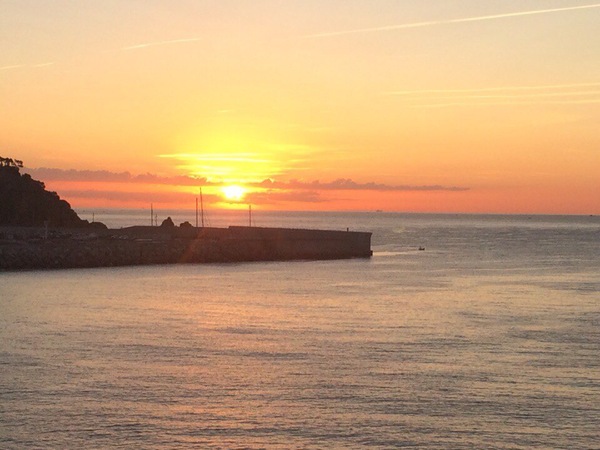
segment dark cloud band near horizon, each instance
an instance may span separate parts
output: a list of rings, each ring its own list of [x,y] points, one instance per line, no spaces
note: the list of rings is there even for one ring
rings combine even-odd
[[[224,186],[230,183],[213,182],[203,178],[196,178],[184,175],[178,176],[162,176],[148,173],[139,175],[133,175],[129,172],[113,172],[105,170],[84,170],[47,168],[28,168],[23,171],[42,181],[73,182],[111,183],[123,183],[180,186],[212,186],[217,187]],[[323,182],[319,180],[307,181],[294,179],[286,181],[279,181],[268,179],[259,182],[243,183],[246,187],[277,191],[294,190],[327,191],[385,191],[389,192],[414,191],[445,191],[454,192],[469,191],[470,187],[456,186],[447,186],[436,184],[413,185],[405,184],[390,184],[371,182],[358,182],[348,178],[339,178],[333,181]]]

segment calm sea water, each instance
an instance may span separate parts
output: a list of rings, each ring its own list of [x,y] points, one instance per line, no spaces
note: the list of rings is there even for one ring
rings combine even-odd
[[[385,214],[289,214],[255,213],[255,225],[372,230],[375,254],[371,260],[163,266],[12,273],[0,273],[0,448],[425,448],[600,448],[600,217],[458,216]],[[115,227],[144,221],[144,212],[97,213],[95,218]],[[230,213],[212,216],[212,225],[242,224],[248,218]]]

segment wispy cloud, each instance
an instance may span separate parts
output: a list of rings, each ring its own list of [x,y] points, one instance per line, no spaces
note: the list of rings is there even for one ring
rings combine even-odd
[[[113,53],[121,51],[127,51],[138,50],[150,47],[171,45],[185,43],[201,41],[203,39],[199,37],[194,37],[190,38],[187,38],[168,40],[148,42],[123,47],[119,49],[105,50],[106,53]],[[44,63],[24,64],[20,64],[8,65],[0,67],[0,72],[18,69],[33,68],[41,68],[51,66],[57,64],[56,62],[42,62]]]
[[[434,89],[390,91],[383,94],[385,95],[401,97],[405,102],[412,102],[406,106],[417,108],[441,108],[457,106],[506,106],[513,105],[560,104],[564,105],[573,104],[594,104],[600,102],[600,89],[580,89],[584,88],[591,88],[600,86],[600,82],[588,82],[586,83],[579,83],[544,85],[505,86],[467,89]]]
[[[410,105],[409,106],[413,108],[442,108],[466,106],[476,107],[481,106],[481,107],[498,106],[520,106],[535,105],[575,105],[596,104],[600,104],[600,98],[595,99],[567,100],[545,101],[504,101],[482,102],[469,102],[461,101],[442,103],[429,103]]]
[[[25,68],[41,68],[50,66],[55,64],[55,62],[44,62],[46,63],[31,64],[27,64],[9,65],[1,67],[0,66],[0,71],[5,71],[18,69]]]
[[[8,65],[6,66],[0,67],[0,71],[6,71],[20,68],[27,67],[26,65]]]
[[[566,92],[531,93],[525,94],[489,94],[469,95],[461,96],[461,98],[472,99],[514,99],[533,98],[556,97],[600,95],[600,89],[595,91],[588,91]],[[456,98],[451,96],[442,96],[436,98]]]
[[[558,84],[550,85],[532,85],[510,86],[506,86],[466,89],[434,89],[412,90],[403,90],[386,92],[385,95],[405,95],[428,94],[463,93],[471,93],[484,92],[505,91],[544,90],[565,89],[600,86],[600,82],[589,82],[585,83]]]
[[[34,64],[29,67],[35,68],[39,68],[51,66],[55,64],[55,62],[47,62],[45,63]]]
[[[166,204],[193,203],[194,194],[183,192],[137,192],[132,190],[128,191],[99,189],[90,190],[70,189],[60,189],[60,196],[68,199],[89,200],[98,200],[123,203],[138,204],[141,202],[152,202],[156,204]],[[207,195],[204,200],[215,202],[219,200],[217,196]]]
[[[149,42],[123,47],[122,46],[121,50],[125,51],[141,49],[151,47],[157,46],[161,46],[185,43],[194,42],[200,41],[203,38],[196,37],[188,38],[168,40]]]
[[[223,182],[211,182],[206,179],[187,176],[176,176],[166,177],[148,173],[133,176],[130,172],[114,172],[103,170],[83,170],[47,168],[29,168],[24,171],[35,177],[50,181],[100,183],[120,183],[186,186],[222,186],[228,184]],[[418,185],[398,184],[394,185],[374,182],[357,182],[348,178],[340,178],[329,182],[296,180],[282,181],[277,181],[267,178],[260,182],[244,183],[245,187],[269,191],[356,191],[360,190],[371,191],[468,191],[469,187],[434,185]]]
[[[33,176],[44,180],[53,181],[78,182],[119,183],[135,183],[165,185],[192,186],[201,186],[214,185],[205,179],[200,177],[178,176],[165,177],[149,173],[136,175],[133,175],[129,172],[114,172],[103,170],[83,170],[48,168],[28,168],[24,171]]]
[[[306,190],[288,191],[277,191],[269,190],[271,191],[259,192],[255,192],[248,194],[243,202],[260,205],[274,205],[283,202],[314,203],[322,203],[327,201],[319,192]]]
[[[257,187],[272,189],[293,190],[312,190],[316,191],[325,190],[354,190],[377,191],[466,191],[470,188],[465,187],[434,185],[392,185],[372,182],[360,183],[351,179],[341,178],[330,182],[313,181],[309,182],[298,180],[292,180],[284,182],[280,181],[275,181],[268,179],[256,184]]]
[[[342,30],[325,32],[307,35],[303,36],[306,38],[323,38],[347,35],[393,31],[405,29],[435,26],[440,25],[463,23],[503,19],[515,17],[554,13],[588,9],[600,8],[600,3],[559,8],[522,11],[481,16],[443,20],[417,22],[376,27],[354,29],[350,30]]]
[[[240,152],[232,154],[220,154],[216,153],[212,154],[203,154],[201,155],[184,153],[157,155],[162,158],[170,158],[182,160],[204,162],[208,161],[211,162],[229,162],[260,163],[269,163],[270,160],[262,158],[257,158],[251,153],[245,153]]]

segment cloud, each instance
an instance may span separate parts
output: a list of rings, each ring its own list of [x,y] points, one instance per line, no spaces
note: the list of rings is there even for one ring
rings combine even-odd
[[[138,50],[150,47],[170,45],[200,41],[203,38],[197,37],[193,37],[191,38],[187,38],[157,41],[142,43],[124,47],[114,50],[106,50],[105,52],[111,53],[112,52],[127,51]],[[54,65],[57,62],[42,62],[44,63],[26,64],[21,64],[9,65],[0,67],[0,72],[25,68],[41,68]]]
[[[25,170],[33,177],[48,182],[65,182],[60,188],[60,195],[66,198],[87,201],[115,202],[125,204],[138,204],[142,202],[151,202],[159,204],[193,204],[195,196],[193,192],[183,192],[176,187],[187,186],[207,186],[218,188],[228,184],[209,182],[204,178],[194,178],[187,176],[161,176],[149,173],[133,176],[129,171],[113,172],[105,170],[85,170],[45,168]],[[389,184],[373,182],[358,182],[348,178],[340,178],[329,182],[296,180],[280,181],[269,179],[253,183],[243,183],[249,192],[240,203],[271,205],[288,202],[313,204],[334,201],[331,197],[332,193],[365,191],[386,192],[462,192],[471,189],[466,187],[431,184],[416,185],[402,184]],[[204,193],[205,204],[220,203],[225,200],[218,194]],[[97,189],[89,189],[90,183],[97,183]],[[119,183],[119,188],[111,187],[111,183]],[[164,186],[164,188],[149,187],[153,185]],[[84,188],[76,183],[85,183]]]
[[[322,203],[327,201],[316,191],[275,191],[270,190],[265,192],[256,192],[248,194],[242,202],[261,205],[272,205],[283,202],[317,203]]]
[[[542,85],[505,86],[469,89],[431,89],[392,91],[384,93],[384,95],[397,96],[414,103],[406,106],[417,108],[439,108],[459,106],[499,106],[549,104],[591,104],[600,103],[600,90],[589,90],[591,88],[600,86],[600,82]],[[582,88],[589,88],[584,90],[577,90]]]
[[[188,38],[169,40],[150,42],[138,44],[121,48],[121,50],[125,51],[136,50],[150,47],[170,45],[183,43],[194,42],[200,41],[203,38],[196,37]]]
[[[350,179],[341,178],[330,182],[322,182],[318,181],[306,182],[298,180],[292,180],[284,182],[267,179],[255,186],[270,189],[291,190],[295,189],[319,191],[320,190],[355,190],[378,191],[466,191],[471,188],[465,187],[434,185],[392,185],[372,182],[362,183],[357,182]]]
[[[115,202],[127,204],[151,203],[158,204],[186,204],[193,205],[196,195],[191,193],[162,191],[158,192],[154,191],[150,192],[109,190],[99,189],[60,189],[61,198],[66,198],[72,201],[90,200],[106,202]],[[219,195],[203,193],[204,204],[210,204],[227,203],[234,204],[275,205],[286,202],[309,203],[322,203],[329,200],[323,198],[319,192],[306,190],[288,191],[269,190],[261,192],[251,192],[239,201],[231,201],[224,199]]]
[[[197,198],[196,189],[183,188],[187,186],[199,187],[204,186],[210,187],[203,194],[204,205],[231,203],[277,206],[291,203],[313,205],[346,200],[339,197],[344,193],[351,199],[359,192],[385,192],[389,193],[408,192],[455,192],[460,193],[471,189],[468,187],[439,185],[435,184],[412,185],[406,184],[389,184],[373,182],[357,182],[347,177],[325,182],[319,180],[307,181],[294,179],[283,181],[268,179],[253,183],[243,183],[247,193],[239,202],[225,200],[219,189],[229,184],[221,182],[209,182],[204,178],[194,178],[187,176],[162,176],[150,173],[134,175],[127,171],[115,172],[104,170],[84,170],[47,168],[25,169],[34,178],[47,182],[52,190],[56,190],[62,198],[79,205],[96,204],[111,206],[136,206],[152,203],[172,207],[186,205],[191,206]]]
[[[384,93],[387,95],[395,95],[404,96],[428,94],[450,94],[473,93],[485,92],[506,91],[540,90],[565,89],[600,86],[600,82],[589,82],[587,83],[555,84],[553,85],[532,85],[510,86],[503,86],[469,89],[433,89],[413,90],[391,91]]]
[[[103,170],[84,170],[48,168],[27,168],[24,171],[35,177],[43,180],[56,181],[79,181],[109,183],[113,182],[122,183],[137,183],[167,185],[192,186],[202,186],[215,185],[209,182],[204,178],[198,178],[186,176],[177,176],[165,177],[148,173],[133,176],[130,172],[114,172]]]
[[[540,101],[536,100],[526,101],[504,101],[482,102],[463,102],[459,101],[455,102],[439,103],[426,103],[410,106],[413,108],[448,108],[458,106],[513,106],[520,105],[524,106],[531,105],[592,105],[600,103],[600,98],[591,98],[593,99],[571,100],[562,100]]]
[[[260,158],[256,158],[253,153],[247,152],[243,153],[237,152],[239,153],[225,155],[220,153],[208,154],[191,154],[185,153],[157,155],[162,158],[169,158],[187,161],[191,161],[204,162],[208,161],[213,162],[238,162],[258,164],[261,163],[267,163],[272,162],[268,159]]]
[[[46,63],[28,64],[9,65],[1,67],[0,66],[0,71],[5,71],[23,68],[41,68],[51,66],[55,64],[55,62],[44,62]]]
[[[531,105],[575,105],[598,104],[600,103],[600,98],[595,99],[570,100],[560,101],[510,101],[478,102],[457,102],[439,103],[419,104],[410,106],[413,108],[442,108],[462,106],[513,106],[520,105],[524,106]]]
[[[51,66],[55,64],[55,62],[45,62],[47,63],[42,63],[30,65],[30,67],[35,68],[39,68]]]
[[[467,95],[462,98],[477,99],[517,99],[521,98],[542,97],[558,97],[573,96],[592,95],[596,95],[600,94],[600,91],[597,90],[595,91],[562,92],[540,93],[516,94],[504,94],[500,95],[496,94],[494,95],[490,94],[482,95]]]
[[[127,51],[138,50],[150,47],[170,45],[200,41],[203,38],[197,37],[193,37],[191,38],[187,38],[168,40],[149,42],[127,46],[114,50],[106,50],[105,52],[111,53],[112,52]],[[18,69],[31,68],[42,68],[58,64],[55,62],[42,62],[44,63],[24,64],[17,64],[4,66],[0,67],[0,72]]]
[[[145,203],[166,204],[187,204],[192,205],[194,201],[195,195],[190,193],[165,191],[161,192],[138,192],[110,190],[70,189],[61,189],[59,194],[63,198],[71,199],[100,200],[111,202],[130,203],[134,203],[138,204],[141,202]],[[203,197],[205,202],[210,203],[216,203],[222,201],[221,197],[216,195],[204,194]]]
[[[333,199],[324,197],[323,192],[356,191],[403,192],[426,191],[430,192],[441,191],[459,192],[471,190],[467,187],[460,187],[436,185],[391,185],[373,182],[361,183],[348,179],[342,178],[329,182],[323,182],[317,181],[307,182],[296,180],[284,182],[268,179],[250,186],[265,189],[261,191],[249,193],[244,200],[244,203],[261,204],[276,204],[282,202],[317,203],[324,203]]]
[[[4,71],[16,69],[20,68],[27,67],[26,65],[6,65],[8,66],[4,66],[0,67],[0,71]]]
[[[428,21],[412,23],[366,28],[325,32],[308,35],[303,36],[306,38],[324,38],[331,37],[354,34],[360,34],[380,32],[393,31],[405,29],[451,24],[503,19],[507,18],[534,15],[596,8],[600,8],[600,3],[559,8],[523,11],[482,16],[433,21]]]

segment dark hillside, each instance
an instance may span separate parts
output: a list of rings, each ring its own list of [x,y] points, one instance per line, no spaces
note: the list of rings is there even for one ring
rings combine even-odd
[[[28,174],[21,174],[19,168],[23,166],[21,161],[8,158],[0,158],[0,225],[23,226],[44,226],[46,222],[49,227],[84,227],[89,225],[88,221],[80,219],[76,213],[67,202],[63,200],[54,192],[47,191],[43,182],[35,180]]]

